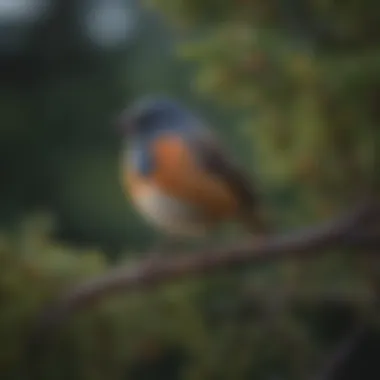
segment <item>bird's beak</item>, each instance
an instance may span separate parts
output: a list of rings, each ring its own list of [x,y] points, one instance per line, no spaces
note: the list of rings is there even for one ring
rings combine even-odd
[[[133,130],[133,125],[132,118],[128,115],[124,114],[117,116],[113,123],[114,128],[118,134],[125,136],[127,136],[131,134]]]

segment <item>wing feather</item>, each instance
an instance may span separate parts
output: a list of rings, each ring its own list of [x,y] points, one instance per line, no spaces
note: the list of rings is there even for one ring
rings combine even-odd
[[[256,232],[267,233],[270,231],[269,223],[263,213],[260,200],[260,196],[252,184],[247,174],[242,170],[223,146],[209,130],[200,130],[200,132],[192,135],[191,142],[199,160],[201,166],[215,175],[225,182],[230,188],[240,202],[242,220],[246,226]]]

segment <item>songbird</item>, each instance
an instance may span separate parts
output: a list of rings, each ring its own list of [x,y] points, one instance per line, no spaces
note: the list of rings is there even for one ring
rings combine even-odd
[[[267,221],[263,214],[258,194],[242,170],[235,164],[231,154],[228,154],[209,127],[195,114],[178,101],[164,97],[152,97],[139,100],[124,110],[118,118],[117,123],[123,137],[125,145],[122,152],[121,165],[121,178],[123,187],[137,209],[152,225],[169,235],[202,235],[224,222],[236,221],[241,223],[251,232],[257,236],[266,235],[270,229]]]

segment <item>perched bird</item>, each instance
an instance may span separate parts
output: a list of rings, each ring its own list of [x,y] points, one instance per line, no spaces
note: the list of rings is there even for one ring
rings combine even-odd
[[[121,162],[121,176],[123,186],[133,203],[143,216],[155,226],[170,235],[202,235],[223,222],[232,221],[242,222],[248,230],[259,236],[269,233],[269,226],[263,215],[257,194],[247,178],[221,146],[216,137],[197,116],[180,103],[168,98],[145,98],[131,105],[118,118],[117,123],[125,142]]]

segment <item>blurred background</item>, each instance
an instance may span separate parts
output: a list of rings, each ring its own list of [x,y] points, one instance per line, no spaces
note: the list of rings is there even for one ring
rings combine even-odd
[[[166,94],[180,99],[207,119],[262,189],[264,201],[281,231],[323,220],[350,206],[366,188],[378,182],[380,67],[380,27],[378,2],[369,0],[347,2],[280,0],[201,0],[0,0],[0,179],[0,379],[28,379],[24,349],[33,319],[43,303],[57,296],[66,286],[104,272],[111,266],[135,260],[156,241],[155,233],[133,210],[120,189],[118,164],[121,142],[112,127],[112,119],[132,100],[150,93]],[[377,379],[380,375],[376,360],[380,349],[376,297],[379,265],[362,252],[354,256],[338,250],[305,263],[290,262],[253,268],[249,293],[242,295],[236,289],[236,274],[215,275],[211,278],[183,281],[142,294],[111,297],[72,320],[45,362],[45,379],[186,379],[193,380],[230,379],[307,379],[331,347],[361,318],[369,319],[372,326],[358,344],[357,352],[335,377],[345,379]],[[271,325],[263,323],[263,308],[274,297],[280,301]],[[231,239],[240,237],[237,231],[231,231]]]

